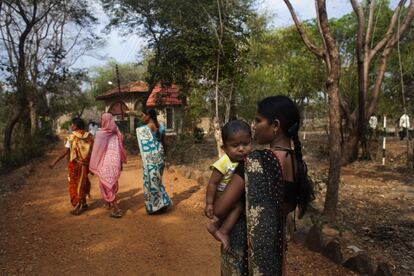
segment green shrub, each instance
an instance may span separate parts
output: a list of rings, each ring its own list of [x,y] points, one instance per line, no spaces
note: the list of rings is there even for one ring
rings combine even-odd
[[[17,167],[25,164],[29,162],[34,158],[41,157],[46,151],[50,146],[52,146],[59,141],[58,137],[54,135],[50,128],[43,128],[37,132],[34,136],[28,137],[23,135],[14,141],[16,141],[12,150],[7,156],[3,154],[0,158],[0,173],[4,173],[4,172]]]
[[[126,150],[130,153],[135,155],[139,153],[139,148],[137,140],[136,133],[134,132],[132,133],[126,133],[124,136],[123,143]]]
[[[196,127],[193,130],[193,132],[194,142],[198,143],[202,143],[202,142],[204,138],[204,132],[202,128]]]

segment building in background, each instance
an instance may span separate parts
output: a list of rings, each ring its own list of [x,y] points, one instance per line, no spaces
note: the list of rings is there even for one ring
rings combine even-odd
[[[185,97],[180,92],[176,85],[163,87],[158,83],[150,93],[147,82],[141,81],[137,81],[121,86],[120,92],[118,88],[112,89],[102,95],[96,97],[97,100],[105,101],[105,111],[112,113],[115,117],[117,122],[123,131],[128,131],[133,132],[140,123],[141,112],[145,106],[156,109],[159,114],[159,122],[163,123],[166,127],[167,135],[173,135],[182,132],[185,101]]]

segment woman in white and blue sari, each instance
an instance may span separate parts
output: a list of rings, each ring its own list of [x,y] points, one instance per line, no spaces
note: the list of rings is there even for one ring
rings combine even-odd
[[[136,129],[137,137],[141,156],[143,164],[144,196],[146,209],[148,214],[152,214],[159,211],[165,210],[168,206],[172,205],[172,202],[168,195],[162,182],[162,177],[165,164],[164,142],[165,132],[165,127],[161,124],[158,123],[156,111],[153,109],[143,110],[142,116],[142,120],[144,124]]]

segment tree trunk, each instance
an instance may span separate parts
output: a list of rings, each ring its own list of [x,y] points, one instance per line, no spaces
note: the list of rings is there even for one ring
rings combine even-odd
[[[351,114],[347,119],[347,126],[346,126],[348,134],[345,144],[343,145],[342,158],[342,163],[343,165],[348,164],[353,162],[358,159],[359,139],[359,131],[358,127],[359,127],[357,116],[356,114]]]
[[[7,125],[5,129],[4,136],[4,155],[9,155],[11,151],[12,140],[12,136],[15,125],[16,125],[22,116],[24,112],[24,108],[22,107],[21,106],[15,114],[14,114],[12,118]]]
[[[31,136],[35,135],[36,131],[37,131],[38,125],[37,123],[38,119],[37,113],[36,106],[34,102],[35,101],[30,100],[29,102],[30,120],[30,132]]]
[[[414,139],[409,140],[409,133],[407,136],[407,167],[412,171],[414,168]],[[408,128],[407,131],[408,133]]]
[[[337,209],[340,179],[341,158],[340,129],[340,119],[339,96],[339,71],[338,68],[333,68],[330,70],[334,71],[338,70],[338,72],[333,74],[337,76],[330,82],[328,81],[326,85],[329,97],[329,129],[330,133],[329,138],[329,167],[327,189],[324,207],[324,213],[331,218],[334,219],[337,213]]]
[[[284,0],[291,14],[297,28],[298,32],[307,48],[319,58],[324,60],[326,71],[326,83],[329,105],[329,167],[327,189],[325,201],[324,211],[330,218],[334,219],[337,211],[338,196],[340,177],[341,155],[341,138],[340,127],[341,119],[340,114],[339,91],[340,67],[340,60],[339,51],[329,26],[329,22],[326,9],[326,0],[315,0],[316,7],[317,19],[319,32],[323,42],[324,48],[319,48],[310,41],[302,25],[299,21],[289,0]]]
[[[222,147],[223,144],[222,139],[220,126],[217,118],[215,118],[213,119],[214,135],[216,142],[218,156],[221,157],[223,154],[224,153]]]

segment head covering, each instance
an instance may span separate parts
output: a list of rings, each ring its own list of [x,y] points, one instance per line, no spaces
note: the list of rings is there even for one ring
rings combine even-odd
[[[122,141],[123,140],[122,135],[119,130],[117,126],[111,113],[103,113],[101,121],[101,128],[97,131],[90,161],[89,170],[96,174],[98,173],[99,167],[104,156],[105,156],[110,138],[114,135],[118,136],[121,154],[122,162],[126,164],[126,155],[124,147]]]

